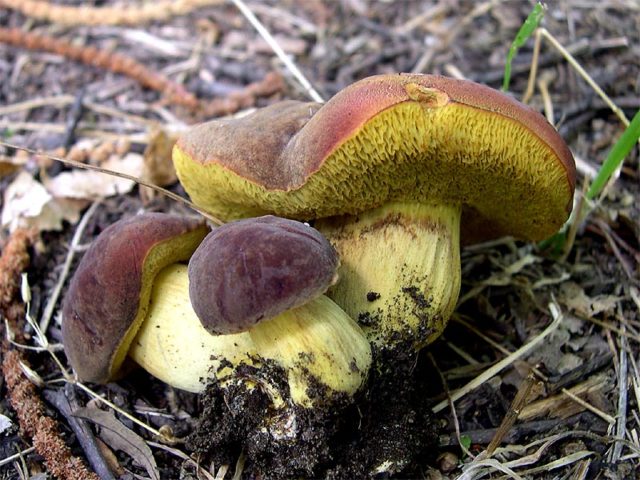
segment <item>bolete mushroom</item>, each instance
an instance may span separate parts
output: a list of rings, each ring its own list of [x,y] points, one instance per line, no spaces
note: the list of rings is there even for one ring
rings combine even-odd
[[[81,380],[99,383],[105,383],[116,378],[134,339],[147,314],[152,285],[157,274],[168,265],[182,261],[187,261],[209,231],[202,221],[158,213],[146,213],[119,221],[105,229],[94,241],[84,255],[73,276],[63,303],[62,320],[62,332],[65,351],[70,363]]]
[[[459,245],[505,235],[528,240],[541,240],[559,229],[571,210],[575,181],[575,167],[571,153],[558,133],[538,112],[493,89],[472,82],[431,75],[400,74],[370,77],[345,88],[324,105],[287,101],[266,108],[244,118],[218,120],[195,127],[181,136],[174,148],[174,161],[180,181],[195,203],[219,217],[229,219],[267,213],[313,221],[337,248],[343,265],[340,281],[328,294],[354,318],[359,318],[371,341],[383,347],[409,343],[418,348],[439,336],[456,304],[460,283]]]
[[[334,394],[354,395],[366,377],[371,360],[370,346],[359,326],[338,306],[322,294],[335,279],[338,260],[335,251],[318,231],[299,222],[271,217],[239,221],[217,228],[200,244],[206,230],[201,225],[188,233],[188,240],[176,234],[173,224],[181,223],[193,229],[197,224],[168,215],[150,214],[119,222],[105,230],[86,253],[71,283],[63,310],[63,332],[65,347],[71,363],[81,379],[102,382],[113,379],[126,354],[154,376],[175,387],[193,392],[202,392],[210,379],[220,382],[246,382],[266,388],[277,407],[283,407],[289,398],[293,404],[305,407],[331,400]],[[269,374],[275,367],[280,368],[288,382],[288,391],[281,391]],[[254,367],[257,372],[250,381],[236,374],[241,366]],[[204,319],[204,327],[192,306],[189,290]],[[190,275],[194,280],[191,288],[186,264],[177,263],[190,258]],[[162,232],[162,240],[146,235],[150,232]],[[321,386],[310,392],[310,385]],[[213,331],[240,333],[217,334]]]

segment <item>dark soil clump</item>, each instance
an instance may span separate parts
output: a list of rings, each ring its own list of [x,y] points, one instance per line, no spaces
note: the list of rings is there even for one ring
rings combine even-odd
[[[373,477],[379,474],[400,474],[404,476],[418,473],[406,471],[409,464],[414,471],[418,460],[428,462],[427,449],[433,445],[436,437],[424,382],[415,381],[416,376],[422,374],[416,355],[410,346],[402,348],[374,352],[376,365],[394,365],[384,371],[376,370],[371,373],[362,394],[351,404],[347,398],[332,398],[329,404],[322,405],[319,401],[313,409],[292,406],[277,412],[267,392],[260,388],[253,388],[244,383],[224,387],[215,381],[211,383],[203,397],[203,410],[199,424],[189,440],[188,447],[206,458],[218,463],[233,463],[243,451],[245,458],[244,474],[250,478],[289,478],[294,477],[339,479]],[[268,366],[269,381],[282,384],[285,373],[277,367]],[[244,366],[243,374],[255,379],[255,367]],[[311,390],[323,387],[312,385]]]

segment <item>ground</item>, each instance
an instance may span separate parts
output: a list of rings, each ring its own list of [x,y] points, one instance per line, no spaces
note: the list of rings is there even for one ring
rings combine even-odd
[[[166,478],[280,478],[287,476],[342,478],[374,476],[397,478],[603,478],[624,479],[637,477],[640,377],[637,366],[640,322],[640,163],[637,145],[584,220],[576,222],[563,251],[508,239],[466,247],[462,253],[462,289],[457,310],[443,336],[418,354],[394,359],[398,366],[393,375],[371,374],[367,389],[342,410],[300,414],[306,437],[295,445],[269,445],[246,413],[265,411],[265,399],[256,391],[222,399],[215,384],[202,397],[173,390],[139,370],[108,386],[88,385],[120,408],[116,413],[76,385],[63,387],[61,370],[48,353],[3,345],[0,409],[0,478],[28,478],[46,470],[62,478],[80,478],[67,469],[55,470],[47,456],[56,437],[76,455],[107,476]],[[122,14],[128,25],[113,24],[110,14],[39,17],[51,9],[30,2],[0,2],[0,128],[5,142],[132,173],[184,195],[166,167],[166,146],[177,132],[204,118],[266,105],[282,99],[309,100],[307,91],[231,2],[197,6],[190,0],[150,22]],[[420,72],[464,77],[499,89],[509,46],[533,5],[530,1],[447,1],[283,0],[248,4],[324,100],[358,79],[377,73]],[[45,334],[63,364],[56,289],[62,277],[62,295],[85,246],[111,222],[141,210],[189,212],[188,207],[137,186],[103,180],[103,174],[75,179],[60,176],[68,169],[55,161],[0,146],[0,191],[4,194],[0,307],[16,342],[36,346],[36,335],[26,323],[15,274],[25,269],[31,290],[30,315],[38,321],[54,313]],[[567,50],[620,110],[617,115],[547,38],[542,40],[535,92],[528,103],[551,118],[574,155],[578,166],[577,192],[582,192],[624,129],[621,114],[631,119],[640,106],[640,6],[632,0],[550,1],[542,25]],[[534,42],[531,38],[515,56],[509,93],[521,100],[527,86]],[[77,53],[80,46],[99,48],[136,59],[141,66],[119,58]],[[29,206],[37,235],[11,232],[24,218]],[[164,442],[121,412],[129,412],[165,434]],[[72,47],[19,34],[10,27],[68,41]],[[36,420],[46,414],[58,426],[49,431]],[[11,405],[7,397],[22,387],[21,405]],[[89,420],[80,431],[70,429],[78,420],[69,410]],[[68,270],[64,265],[71,244],[78,251]],[[9,352],[21,351],[22,369]],[[44,440],[30,430],[50,432]],[[94,2],[99,7],[110,7],[112,2]],[[150,143],[156,153],[143,153]]]

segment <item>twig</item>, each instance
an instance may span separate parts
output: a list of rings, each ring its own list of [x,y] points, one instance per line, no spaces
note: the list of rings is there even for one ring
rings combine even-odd
[[[168,20],[174,17],[186,14],[193,10],[204,6],[221,4],[225,0],[162,0],[145,3],[139,6],[126,4],[98,7],[84,5],[80,7],[54,4],[43,0],[0,0],[0,6],[20,11],[24,15],[32,18],[70,26],[83,25],[91,26],[100,25],[134,25],[156,21]]]
[[[0,467],[1,467],[21,458],[24,456],[29,454],[35,451],[35,447],[32,446],[0,460]]]
[[[571,391],[565,388],[562,388],[562,393],[568,397],[573,401],[577,403],[586,409],[597,415],[607,422],[607,423],[612,424],[616,422],[615,418],[598,409],[571,392]]]
[[[63,267],[57,282],[48,300],[39,324],[41,332],[46,333],[51,318],[64,284],[69,273],[74,256],[88,221],[94,213],[101,201],[95,201],[87,210],[77,225],[63,265]]]
[[[68,384],[65,388],[66,393],[61,390],[46,390],[43,392],[45,399],[55,407],[64,416],[77,438],[84,451],[86,457],[91,466],[100,477],[101,480],[116,480],[100,451],[93,434],[86,421],[74,416],[72,403],[73,387]]]
[[[68,41],[30,32],[25,32],[19,29],[8,29],[0,27],[0,41],[12,45],[38,51],[45,51],[61,55],[67,58],[130,77],[143,86],[161,92],[170,103],[183,106],[206,117],[213,117],[234,113],[241,109],[254,105],[258,97],[269,96],[282,90],[284,86],[281,76],[273,72],[268,73],[262,80],[249,84],[241,90],[230,94],[225,98],[219,98],[208,100],[202,100],[186,90],[182,85],[173,81],[161,73],[150,69],[130,57],[120,54],[98,49],[92,46],[79,46],[71,44]]]
[[[69,110],[68,117],[64,127],[66,128],[64,139],[62,143],[65,151],[69,149],[74,142],[76,137],[76,130],[85,110],[84,107],[83,102],[86,91],[83,87],[76,97]],[[54,164],[60,167],[60,164]]]
[[[455,314],[452,318],[455,322],[459,323],[464,326],[494,348],[498,350],[505,355],[509,355],[513,353],[511,351],[492,339],[468,322],[462,318],[459,314]],[[550,379],[545,375],[537,368],[527,363],[527,365],[535,375],[543,381],[546,382]]]
[[[304,75],[279,45],[275,39],[245,3],[243,0],[231,0],[234,4],[263,38],[278,57],[298,81],[313,101],[320,103],[324,103],[324,99],[314,88]]]
[[[475,458],[475,457],[462,442],[461,437],[460,431],[460,427],[453,399],[451,398],[449,389],[445,378],[443,374],[430,351],[427,354],[431,362],[439,376],[441,381],[441,383],[447,397],[448,404],[451,411],[451,415],[453,420],[456,437],[459,446],[463,452],[471,458]]]
[[[619,438],[625,438],[626,431],[628,386],[628,366],[627,355],[628,343],[623,335],[620,339],[618,379],[618,395],[617,416],[616,433]],[[618,461],[621,455],[623,445],[619,443],[615,443],[610,460],[614,463]],[[625,328],[623,324],[622,328],[623,332]]]
[[[198,462],[188,455],[181,451],[163,444],[151,441],[145,441],[148,445],[168,452],[181,459],[191,464],[197,468],[198,475],[202,474],[207,480],[215,480],[215,477],[210,473],[204,469],[201,468]]]
[[[527,401],[532,388],[536,380],[533,373],[530,373],[524,380],[520,386],[509,408],[497,430],[495,435],[485,450],[485,454],[487,457],[491,457],[496,449],[500,444],[517,419],[522,408]]]
[[[452,401],[456,401],[488,380],[515,361],[529,352],[558,327],[563,317],[555,303],[550,303],[549,306],[554,319],[552,323],[535,338],[505,358],[461,388],[453,393],[451,396]],[[444,400],[433,407],[432,412],[437,413],[444,409],[448,404],[448,400]]]

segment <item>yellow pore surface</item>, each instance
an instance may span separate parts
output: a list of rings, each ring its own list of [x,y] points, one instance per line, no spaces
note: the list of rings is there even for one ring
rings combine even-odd
[[[312,219],[347,213],[353,214],[379,206],[389,201],[416,201],[432,204],[445,203],[463,206],[463,216],[470,213],[475,216],[475,223],[489,221],[494,235],[510,234],[523,239],[541,239],[555,232],[566,219],[572,194],[565,170],[551,148],[524,125],[500,114],[456,103],[432,106],[406,101],[381,112],[358,129],[340,145],[336,146],[317,171],[299,175],[296,148],[286,148],[284,165],[291,170],[292,178],[305,177],[305,181],[287,191],[269,188],[248,181],[214,162],[204,164],[194,161],[177,147],[174,153],[174,160],[180,181],[195,202],[217,216],[226,220],[269,213],[300,219]],[[294,137],[294,141],[314,145],[314,138],[304,137],[304,128]]]

